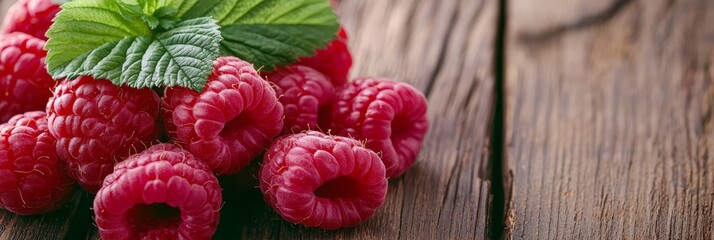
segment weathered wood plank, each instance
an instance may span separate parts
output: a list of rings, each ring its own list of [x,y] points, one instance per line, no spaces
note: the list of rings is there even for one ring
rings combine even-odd
[[[405,176],[391,180],[386,203],[372,219],[355,228],[331,231],[304,228],[287,223],[261,202],[259,194],[254,192],[237,203],[227,202],[223,215],[230,223],[221,223],[219,236],[231,236],[248,239],[321,239],[325,238],[352,239],[483,239],[487,237],[487,226],[491,203],[490,184],[487,180],[489,168],[488,138],[494,101],[494,87],[493,60],[498,4],[496,0],[471,0],[449,1],[425,0],[343,0],[339,8],[342,21],[349,33],[355,62],[352,76],[380,76],[393,78],[410,83],[428,94],[431,129],[417,163]],[[238,216],[237,219],[224,216],[228,214]]]
[[[217,239],[284,239],[303,238],[412,239],[427,238],[482,239],[487,237],[491,200],[491,187],[489,181],[489,135],[494,102],[494,86],[493,59],[498,9],[498,0],[466,0],[450,1],[428,0],[342,0],[339,9],[344,24],[350,34],[355,63],[352,76],[377,76],[394,78],[411,84],[428,94],[432,127],[416,166],[404,176],[390,181],[387,203],[373,219],[355,228],[331,231],[304,228],[287,223],[263,203],[259,192],[254,189],[227,192]],[[19,217],[0,211],[0,225],[6,218],[9,225],[0,229],[0,237],[26,237],[30,239],[61,238],[65,236],[76,239],[98,239],[96,228],[92,226],[89,208],[91,203],[88,197],[77,198],[60,212],[35,219]],[[12,0],[0,0],[1,6]]]
[[[48,214],[35,216],[19,216],[0,209],[0,239],[26,239],[30,240],[39,239],[62,239],[66,236],[82,236],[88,230],[91,221],[87,198],[83,192],[78,191],[68,203],[58,210]]]
[[[12,3],[16,2],[16,0],[0,0],[0,18],[1,16],[0,21],[4,21],[4,17],[8,9]]]
[[[714,109],[714,27],[714,2],[706,0],[686,0],[676,1],[654,0],[643,1],[623,0],[605,1],[509,0],[508,14],[506,81],[506,156],[510,171],[505,174],[507,182],[512,181],[507,237],[519,239],[714,239],[714,131],[711,114]]]

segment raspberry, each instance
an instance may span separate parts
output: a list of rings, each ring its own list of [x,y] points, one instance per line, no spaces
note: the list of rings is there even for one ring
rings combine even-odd
[[[223,199],[218,181],[206,164],[198,160],[190,153],[172,144],[158,144],[116,165],[112,174],[108,175],[94,200],[95,219],[102,239],[210,239],[215,232],[219,219],[219,213]]]
[[[49,128],[51,134],[58,139],[56,145],[58,156],[67,162],[70,175],[76,179],[84,189],[91,193],[96,193],[100,186],[105,176],[111,173],[114,165],[133,154],[143,150],[160,136],[155,125],[159,114],[159,99],[156,93],[149,89],[137,89],[126,87],[118,87],[106,80],[96,80],[90,77],[81,77],[75,80],[64,81],[57,86],[54,96],[47,105]]]
[[[350,138],[330,136],[314,131],[285,136],[276,140],[266,154],[260,173],[260,185],[267,203],[280,215],[290,222],[307,226],[328,229],[354,226],[371,217],[377,208],[384,203],[387,190],[387,180],[384,166],[375,152],[363,147],[360,142]]]
[[[15,32],[21,32],[26,33],[43,40],[47,40],[46,33],[50,27],[56,14],[60,11],[60,6],[49,0],[19,0],[9,8],[4,20],[4,24],[0,30],[0,33],[5,34]]]
[[[344,28],[340,28],[337,38],[330,43],[327,47],[317,50],[315,55],[311,57],[298,59],[300,60],[295,65],[302,65],[310,67],[324,74],[330,78],[334,86],[340,86],[346,83],[349,72],[353,62],[351,54],[348,47],[348,39],[347,34]]]
[[[0,41],[0,123],[4,123],[15,115],[30,111],[36,111],[44,109],[48,99],[52,96],[51,90],[55,86],[55,82],[47,72],[45,64],[46,51],[43,48],[46,42],[23,33],[12,33],[2,37]]]
[[[332,131],[338,135],[347,136],[366,141],[366,147],[380,153],[387,170],[387,177],[393,177],[401,175],[413,164],[420,150],[423,140],[428,129],[427,104],[424,95],[410,85],[386,79],[361,78],[345,86],[333,104],[329,120]]]
[[[315,70],[306,66],[292,65],[293,66],[283,67],[268,75],[266,79],[276,84],[277,95],[280,102],[283,106],[285,116],[283,133],[295,133],[306,130],[317,129],[318,115],[319,109],[331,100],[334,93],[334,88],[330,81],[326,76]]]
[[[21,215],[28,215],[45,213],[56,209],[63,205],[70,197],[73,189],[73,182],[67,174],[65,169],[58,157],[54,148],[55,138],[50,135],[47,128],[47,120],[44,112],[29,112],[14,117],[6,124],[0,125],[0,207]]]
[[[283,109],[269,83],[261,78],[251,64],[234,57],[220,57],[214,63],[214,68],[203,91],[198,93],[190,89],[179,87],[166,89],[162,102],[165,124],[172,139],[184,147],[198,158],[206,162],[217,174],[232,174],[237,172],[247,165],[252,159],[261,153],[280,132],[283,126]]]

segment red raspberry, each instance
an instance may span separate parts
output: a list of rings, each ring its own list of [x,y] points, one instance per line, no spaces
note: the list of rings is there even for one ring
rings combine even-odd
[[[384,203],[387,190],[387,180],[384,166],[377,155],[372,151],[363,147],[360,142],[350,138],[330,136],[314,131],[286,136],[277,139],[266,154],[260,173],[260,185],[267,203],[280,215],[290,222],[307,226],[328,229],[354,226],[371,217],[377,208]]]
[[[232,174],[237,172],[247,165],[252,159],[261,153],[280,132],[283,126],[283,109],[269,83],[261,78],[251,64],[234,57],[221,57],[216,60],[213,72],[209,77],[204,90],[198,93],[190,89],[179,87],[166,89],[162,102],[165,124],[172,139],[194,154],[197,158],[206,162],[218,174]]]
[[[348,39],[347,34],[344,28],[340,28],[337,38],[330,43],[327,47],[317,50],[314,56],[306,58],[302,58],[294,65],[302,65],[310,67],[324,74],[330,78],[334,86],[341,86],[347,82],[348,74],[353,62],[351,54],[348,47]]]
[[[278,99],[283,106],[285,116],[283,133],[295,133],[306,130],[317,129],[318,115],[319,109],[331,100],[335,90],[329,79],[321,73],[309,67],[297,65],[290,66],[281,68],[267,75],[266,79],[275,83]]]
[[[26,33],[43,40],[47,40],[46,33],[50,27],[56,14],[60,11],[60,6],[49,0],[19,0],[10,7],[4,20],[4,24],[0,30],[0,33],[5,34],[15,32],[21,32]]]
[[[401,175],[414,163],[422,145],[423,140],[428,129],[427,108],[427,103],[423,94],[408,84],[386,79],[361,78],[345,86],[333,104],[329,120],[331,128],[338,135],[347,136],[366,141],[366,147],[380,153],[387,170],[387,177],[393,177]]]
[[[217,179],[206,164],[196,159],[192,154],[172,144],[158,144],[116,165],[112,174],[108,175],[94,200],[95,219],[102,239],[210,239],[215,232],[219,219],[219,213],[222,203],[222,193]]]
[[[47,120],[44,112],[29,112],[14,117],[6,124],[0,125],[0,207],[21,215],[41,214],[57,209],[69,199],[73,189],[73,180],[68,176],[62,163],[59,159],[54,148],[55,138],[50,135],[47,128]]]
[[[0,41],[0,123],[5,122],[15,115],[30,111],[36,111],[44,109],[48,99],[52,96],[52,89],[55,85],[55,82],[47,72],[45,64],[46,51],[43,48],[46,42],[23,33],[13,33],[8,35],[4,35]]]
[[[81,77],[75,80],[64,81],[58,85],[53,98],[49,101],[47,108],[50,133],[58,140],[56,145],[58,156],[67,162],[70,175],[77,179],[84,189],[91,193],[96,193],[105,177],[112,172],[114,165],[133,154],[141,151],[158,138],[160,134],[155,126],[159,113],[159,99],[156,93],[149,89],[136,89],[128,87],[118,87],[106,80],[96,80],[90,77]]]

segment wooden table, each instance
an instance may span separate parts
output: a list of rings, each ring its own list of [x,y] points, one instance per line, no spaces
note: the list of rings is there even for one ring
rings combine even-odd
[[[341,0],[338,12],[348,32],[355,61],[352,76],[386,76],[413,84],[428,96],[431,128],[416,165],[404,176],[390,181],[387,201],[372,219],[355,228],[332,231],[309,229],[289,224],[263,204],[256,190],[235,191],[228,193],[216,239],[353,239],[662,239],[714,239],[714,62],[714,1],[706,0],[399,0]],[[45,216],[21,217],[0,210],[0,239],[98,239],[92,220],[91,197],[78,191],[72,201],[59,211]],[[5,8],[10,0],[0,0],[0,7]]]

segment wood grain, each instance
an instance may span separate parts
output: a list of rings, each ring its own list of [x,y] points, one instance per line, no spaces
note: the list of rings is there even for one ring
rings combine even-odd
[[[706,0],[648,1],[623,0],[603,1],[509,0],[506,58],[506,158],[509,169],[506,181],[511,183],[507,238],[521,239],[714,239],[714,131],[712,117],[714,106],[714,68],[714,2]]]
[[[4,16],[5,16],[7,11],[11,4],[12,4],[17,1],[15,0],[0,0],[0,16],[3,18],[0,18],[0,21],[4,21]]]
[[[321,239],[325,238],[384,239],[483,239],[487,237],[489,216],[492,203],[488,141],[494,107],[494,56],[498,0],[454,0],[450,1],[428,0],[342,0],[338,11],[350,37],[350,43],[355,62],[351,76],[370,76],[387,77],[410,83],[428,95],[431,129],[417,163],[405,176],[390,181],[387,202],[372,219],[355,228],[332,231],[305,228],[287,223],[263,203],[259,190],[245,186],[246,181],[255,180],[249,170],[237,179],[233,177],[223,177],[225,202],[216,239]],[[0,210],[0,239],[22,237],[30,239],[99,239],[91,218],[91,197],[78,197],[64,209],[52,215],[34,218],[16,217]],[[0,0],[0,6],[6,6],[10,0]]]
[[[219,235],[248,239],[482,239],[487,237],[487,226],[491,203],[490,186],[488,180],[489,164],[488,137],[494,100],[493,58],[498,2],[493,0],[436,1],[432,0],[346,0],[341,2],[339,10],[343,23],[350,34],[351,46],[355,62],[352,76],[384,76],[407,82],[429,94],[429,117],[432,126],[417,163],[405,176],[391,180],[386,203],[372,219],[355,228],[332,231],[302,228],[285,222],[260,201],[243,200],[235,204],[227,202],[223,215],[237,215],[238,219],[227,217],[233,222],[219,226]],[[254,193],[248,196],[259,198]]]
[[[69,236],[81,236],[85,235],[91,221],[88,197],[84,192],[77,191],[69,202],[57,211],[48,214],[35,216],[19,216],[0,209],[0,239],[25,239],[29,240],[44,239],[62,239],[66,237],[70,239],[76,239]]]

